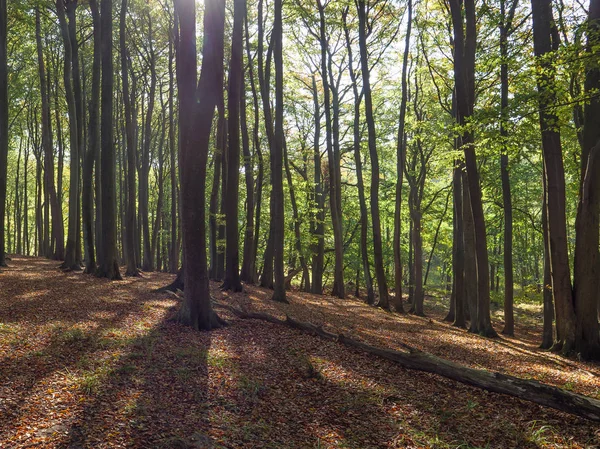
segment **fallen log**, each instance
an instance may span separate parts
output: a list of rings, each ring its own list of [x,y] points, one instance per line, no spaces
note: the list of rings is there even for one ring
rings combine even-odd
[[[217,304],[215,306],[228,310],[238,317],[244,319],[256,319],[290,327],[315,335],[327,340],[339,342],[347,346],[394,362],[406,368],[435,374],[472,386],[496,393],[505,394],[571,414],[586,418],[593,421],[600,422],[600,400],[571,392],[533,380],[527,380],[496,372],[466,367],[458,364],[418,350],[407,345],[401,344],[408,352],[404,352],[372,346],[341,334],[335,334],[311,323],[296,320],[288,316],[283,320],[268,314],[245,311],[229,305]]]

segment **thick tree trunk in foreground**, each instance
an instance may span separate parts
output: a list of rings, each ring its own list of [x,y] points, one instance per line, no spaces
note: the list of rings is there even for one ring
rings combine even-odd
[[[585,359],[600,359],[600,339],[598,317],[598,308],[600,292],[600,255],[599,251],[600,205],[600,145],[600,100],[597,95],[600,84],[600,70],[597,57],[600,40],[600,0],[590,0],[587,28],[587,45],[588,65],[586,69],[585,94],[592,99],[584,105],[583,144],[581,158],[581,185],[576,224],[576,242],[574,272],[574,293],[576,321],[575,350]]]
[[[101,200],[102,218],[102,257],[98,271],[98,276],[116,280],[121,279],[117,257],[116,238],[116,210],[115,151],[113,135],[113,64],[112,51],[113,39],[112,0],[103,0],[101,4],[102,81],[101,98],[102,105],[101,118],[101,150],[102,196]]]
[[[320,337],[326,340],[342,343],[346,346],[392,361],[406,368],[436,374],[462,383],[489,391],[504,394],[586,418],[593,421],[600,422],[600,400],[574,393],[533,380],[526,380],[496,372],[466,367],[458,364],[415,349],[400,343],[408,352],[400,351],[372,346],[341,334],[335,334],[311,323],[298,321],[288,316],[284,321],[268,314],[247,312],[227,305],[222,306],[242,319],[257,319],[291,327]]]
[[[176,0],[175,4],[180,26],[180,38],[177,56],[177,73],[179,89],[180,168],[181,172],[181,204],[184,260],[185,267],[184,274],[185,291],[183,303],[179,313],[179,321],[195,329],[209,330],[220,326],[224,323],[212,310],[210,295],[206,252],[205,199],[205,180],[210,134],[215,108],[223,87],[224,28],[225,12],[225,0],[205,0],[203,61],[199,84],[196,83],[197,69],[195,0]]]

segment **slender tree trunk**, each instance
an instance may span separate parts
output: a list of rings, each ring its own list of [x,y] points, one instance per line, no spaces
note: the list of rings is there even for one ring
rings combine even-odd
[[[312,75],[312,82],[313,101],[314,111],[314,147],[313,152],[314,174],[314,195],[315,211],[313,217],[313,223],[311,231],[313,244],[312,247],[312,293],[321,295],[323,291],[324,251],[324,221],[325,217],[324,208],[325,200],[322,181],[320,140],[321,132],[321,114],[315,75]]]
[[[402,89],[397,140],[397,152],[396,157],[397,167],[396,196],[394,218],[394,240],[393,244],[394,250],[395,283],[395,291],[394,306],[397,312],[404,312],[402,301],[402,271],[401,248],[401,214],[403,177],[406,158],[405,123],[408,98],[408,85],[407,81],[408,61],[410,49],[410,43],[413,9],[412,0],[408,0],[407,9],[407,26],[402,66],[401,85]],[[426,284],[427,273],[424,280]]]
[[[144,141],[141,158],[139,184],[139,216],[142,222],[143,242],[143,258],[142,269],[145,271],[152,271],[154,267],[153,253],[151,245],[151,238],[149,222],[149,180],[150,158],[150,151],[152,136],[152,121],[155,103],[157,79],[156,70],[156,58],[153,43],[152,16],[148,12],[148,39],[149,47],[148,54],[150,74],[150,87],[145,122]]]
[[[273,225],[274,280],[273,300],[287,303],[285,287],[284,258],[284,213],[283,170],[284,135],[283,119],[284,115],[283,94],[283,39],[282,0],[275,0],[274,11],[274,22],[272,34],[274,45],[275,87],[275,121],[274,144],[272,151],[272,187],[271,218]]]
[[[175,15],[174,23],[169,34],[169,62],[168,66],[169,76],[169,127],[170,171],[171,203],[170,217],[171,227],[170,253],[169,256],[169,271],[172,273],[177,273],[179,266],[178,223],[177,219],[178,205],[177,171],[176,156],[178,149],[178,133],[176,128],[174,119],[175,115],[174,99],[175,95],[174,68],[173,61],[175,57],[175,40],[177,29],[177,16]]]
[[[126,23],[128,0],[122,0],[120,15],[120,27],[119,34],[120,50],[121,72],[124,108],[127,162],[127,169],[126,188],[127,194],[125,212],[126,217],[125,222],[125,245],[124,249],[126,265],[126,276],[139,276],[138,263],[136,256],[136,235],[135,231],[136,223],[136,182],[135,178],[136,168],[136,154],[134,138],[134,128],[132,112],[131,97],[129,89],[129,77],[127,56],[126,33]]]
[[[9,141],[8,134],[9,129],[8,104],[8,73],[7,50],[7,7],[6,0],[0,0],[0,220],[4,221],[6,212],[7,172],[8,146]],[[6,262],[5,255],[6,251],[5,242],[5,233],[4,226],[0,226],[0,266],[6,266]]]
[[[218,280],[218,240],[217,236],[218,226],[218,218],[219,191],[221,184],[221,167],[222,157],[221,152],[225,150],[222,147],[224,128],[225,124],[222,101],[220,98],[217,107],[218,113],[216,139],[216,150],[214,154],[213,179],[209,205],[209,229],[210,251],[210,278],[214,280]]]
[[[466,256],[465,251],[466,247],[465,242],[466,232],[470,231],[471,219],[465,216],[465,208],[469,203],[465,204],[463,200],[466,196],[463,190],[462,175],[462,167],[459,161],[455,161],[453,173],[453,189],[454,219],[455,220],[453,249],[454,297],[455,307],[453,321],[454,326],[463,328],[466,327],[465,318],[465,306],[470,298],[467,293],[465,274],[466,270]],[[475,304],[468,303],[470,309]],[[469,229],[464,228],[468,221]],[[471,253],[468,257],[474,257]]]
[[[41,24],[39,6],[36,10],[36,36],[39,74],[40,80],[40,88],[42,100],[42,144],[44,151],[44,181],[49,198],[52,215],[52,223],[53,237],[56,242],[55,252],[52,256],[55,260],[60,260],[64,258],[64,227],[62,219],[62,211],[59,205],[54,182],[54,161],[53,150],[51,140],[49,96],[47,91],[46,74],[43,55],[43,50],[41,34]]]
[[[228,107],[228,132],[229,144],[227,149],[229,153],[228,164],[226,199],[226,270],[223,290],[242,291],[242,285],[240,281],[239,262],[238,215],[239,187],[240,132],[240,113],[243,90],[243,26],[246,13],[246,0],[234,0],[234,15],[231,48],[231,58],[229,74]]]
[[[554,340],[554,309],[552,287],[550,251],[548,230],[546,188],[546,174],[543,172],[542,177],[544,189],[542,207],[542,227],[544,247],[544,268],[543,291],[543,330],[542,341],[540,348],[545,349],[549,349],[553,346]]]
[[[366,202],[362,166],[360,120],[361,112],[360,107],[362,100],[363,92],[359,92],[356,75],[353,64],[353,55],[348,26],[346,22],[348,8],[344,12],[344,27],[348,57],[348,66],[354,94],[353,140],[353,150],[356,169],[357,186],[359,199],[361,235],[360,240],[360,246],[363,276],[365,281],[365,287],[367,291],[367,303],[372,306],[375,302],[375,298],[369,260],[368,243],[368,214]],[[403,312],[402,300],[401,293],[396,292],[396,311]],[[406,103],[403,110],[406,111]]]
[[[66,100],[68,108],[70,144],[70,177],[69,198],[68,229],[67,242],[63,267],[67,269],[76,270],[81,269],[77,259],[77,242],[79,199],[79,139],[77,118],[78,116],[74,88],[73,69],[72,71],[74,56],[72,50],[73,46],[71,42],[71,37],[65,14],[65,3],[61,0],[57,0],[56,5],[64,46],[64,80]],[[67,10],[74,7],[68,6]]]
[[[379,158],[377,150],[375,123],[373,112],[372,96],[370,80],[370,71],[368,57],[368,51],[366,39],[367,27],[367,16],[365,0],[358,0],[357,2],[359,21],[359,41],[362,78],[365,98],[365,114],[368,132],[368,144],[371,163],[371,189],[370,193],[373,236],[373,249],[375,272],[378,285],[379,297],[379,306],[385,309],[389,309],[389,304],[387,283],[384,268],[381,229],[379,206]]]

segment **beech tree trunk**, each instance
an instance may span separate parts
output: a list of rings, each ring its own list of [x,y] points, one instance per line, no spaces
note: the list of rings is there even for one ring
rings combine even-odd
[[[42,104],[42,144],[44,152],[44,179],[45,189],[48,194],[52,216],[52,232],[53,238],[56,242],[54,254],[46,254],[47,257],[52,257],[57,260],[62,260],[64,257],[64,226],[62,218],[62,210],[59,205],[56,190],[54,183],[54,158],[51,140],[51,128],[50,117],[49,94],[47,88],[45,67],[43,53],[43,48],[41,34],[41,20],[39,6],[36,9],[36,37],[39,75],[40,81],[40,89]]]
[[[115,169],[116,161],[113,134],[114,130],[113,117],[113,59],[112,55],[113,35],[112,0],[102,0],[101,7],[101,53],[102,73],[101,100],[102,107],[101,116],[101,158],[102,186],[101,199],[102,221],[102,257],[98,271],[98,275],[113,280],[121,280],[117,257],[116,238],[117,233],[116,226],[116,186]]]
[[[8,114],[8,74],[7,51],[7,7],[6,0],[0,0],[0,220],[4,221],[6,213],[7,172],[9,119]],[[6,251],[4,226],[0,226],[0,266],[6,266],[6,262],[5,255]]]
[[[492,326],[490,312],[490,281],[486,229],[483,209],[481,185],[478,171],[473,133],[465,128],[462,132],[462,145],[464,153],[467,178],[464,186],[468,186],[470,206],[473,217],[475,240],[475,250],[477,266],[477,278],[478,312],[477,316],[471,315],[471,320],[478,320],[478,331],[481,335],[489,337],[496,337],[497,333]],[[475,99],[475,79],[476,20],[474,0],[451,0],[450,5],[454,34],[454,69],[457,109],[457,120],[460,127],[465,127],[469,122],[473,114]]]
[[[243,91],[243,26],[246,13],[246,0],[235,0],[231,48],[231,59],[229,71],[228,110],[228,134],[229,144],[227,149],[229,153],[227,169],[226,211],[226,268],[223,289],[237,292],[242,291],[242,285],[240,280],[239,267],[238,211],[239,191],[240,128],[240,110]]]
[[[409,56],[413,9],[412,0],[408,0],[407,9],[407,28],[406,32],[402,66],[401,85],[402,89],[397,139],[396,164],[397,177],[396,186],[396,199],[394,217],[394,240],[393,244],[394,250],[395,283],[395,291],[394,306],[396,311],[402,313],[404,312],[402,300],[402,275],[401,240],[401,221],[402,189],[403,177],[406,160],[405,122],[408,97],[408,85],[407,81],[408,61]]]
[[[574,268],[574,293],[576,321],[575,350],[585,359],[600,360],[600,336],[598,318],[598,308],[600,293],[600,255],[599,251],[600,207],[600,159],[597,154],[600,150],[600,100],[596,94],[600,86],[600,69],[597,63],[598,46],[600,42],[600,0],[590,0],[587,27],[587,44],[586,48],[587,58],[586,76],[584,89],[586,96],[591,98],[584,106],[583,144],[581,158],[581,188],[576,223],[576,242]]]
[[[565,191],[565,181],[560,132],[556,129],[557,117],[552,109],[556,99],[554,68],[552,62],[548,57],[558,46],[558,42],[553,42],[551,23],[553,22],[552,5],[550,0],[531,0],[532,9],[534,52],[538,62],[538,91],[539,115],[546,181],[547,214],[553,293],[556,311],[557,340],[554,346],[555,350],[569,353],[575,346],[576,326],[569,263],[566,222]]]
[[[348,54],[348,68],[353,89],[354,97],[353,140],[353,150],[356,169],[357,187],[359,199],[361,235],[360,240],[360,246],[363,276],[367,293],[367,303],[371,305],[375,304],[375,298],[369,260],[368,241],[368,214],[365,195],[364,181],[362,172],[361,137],[360,123],[361,111],[360,107],[362,102],[364,91],[359,92],[357,81],[357,76],[354,69],[352,48],[348,26],[346,20],[348,9],[346,9],[343,14],[346,43]],[[396,311],[403,313],[401,293],[401,289],[399,294],[396,290]],[[403,95],[406,89],[404,85]],[[406,110],[406,104],[404,104],[404,110]],[[400,179],[399,184],[403,183]],[[357,291],[359,291],[358,284]]]
[[[76,99],[74,92],[73,65],[73,57],[71,37],[69,31],[69,26],[66,19],[65,8],[73,8],[72,3],[68,2],[66,7],[64,0],[57,0],[56,5],[64,47],[64,69],[63,74],[66,100],[68,108],[69,126],[70,158],[70,177],[69,196],[68,229],[67,242],[63,267],[67,269],[76,270],[81,269],[77,259],[77,245],[79,190],[79,146]]]
[[[206,250],[205,203],[205,180],[210,134],[216,105],[223,88],[225,0],[205,0],[204,27],[203,62],[199,82],[196,81],[197,71],[195,0],[176,0],[175,5],[180,27],[180,36],[177,54],[177,69],[179,102],[180,106],[179,114],[180,144],[181,203],[184,261],[185,265],[184,276],[185,291],[183,303],[179,313],[179,321],[195,329],[209,330],[220,326],[224,323],[212,310],[210,295]]]
[[[374,263],[379,295],[379,299],[378,306],[385,309],[389,309],[389,303],[387,283],[385,274],[383,256],[381,228],[379,208],[379,160],[377,149],[375,122],[373,114],[373,106],[370,79],[370,73],[367,44],[366,42],[367,32],[367,16],[365,0],[357,0],[357,6],[359,21],[359,41],[362,79],[365,98],[365,116],[367,124],[368,134],[368,144],[371,163],[371,181],[370,202],[372,219]]]

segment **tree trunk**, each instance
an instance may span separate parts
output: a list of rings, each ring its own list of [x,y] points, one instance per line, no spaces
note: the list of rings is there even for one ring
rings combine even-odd
[[[7,38],[7,7],[6,0],[0,0],[0,220],[4,221],[6,212],[7,172],[8,146],[9,141],[8,136],[9,127],[8,86]],[[0,226],[0,266],[6,266],[6,262],[5,255],[6,251],[4,226]]]
[[[36,36],[39,76],[40,78],[40,88],[42,104],[42,144],[44,152],[44,182],[46,191],[48,194],[52,216],[52,223],[53,237],[56,243],[54,255],[46,254],[46,256],[59,260],[64,259],[64,227],[62,217],[62,210],[59,205],[54,182],[54,161],[53,150],[51,140],[49,96],[47,91],[46,74],[43,55],[43,50],[41,34],[41,24],[39,6],[36,9]]]
[[[362,78],[365,98],[365,114],[368,132],[368,144],[371,163],[371,207],[373,238],[373,249],[375,272],[378,285],[379,299],[378,306],[389,310],[389,304],[387,284],[384,268],[382,244],[381,228],[379,208],[379,160],[377,150],[375,123],[373,113],[372,94],[370,80],[370,72],[366,39],[367,28],[367,16],[365,0],[358,0],[357,4],[359,20],[359,41]]]
[[[196,82],[197,70],[195,2],[190,0],[176,0],[175,4],[180,26],[180,37],[177,55],[177,68],[179,103],[181,198],[184,261],[185,265],[184,277],[185,289],[184,299],[179,315],[179,321],[196,329],[209,330],[220,326],[224,323],[212,310],[207,266],[205,216],[205,179],[210,135],[215,107],[223,88],[224,31],[225,11],[225,0],[205,0],[203,62],[199,83]]]
[[[325,214],[324,210],[325,200],[322,181],[321,152],[320,147],[321,125],[321,114],[315,75],[312,75],[312,82],[313,103],[314,111],[314,144],[313,155],[314,173],[313,177],[314,189],[314,201],[315,211],[313,215],[311,230],[313,244],[312,245],[312,293],[321,295],[323,292],[324,252],[324,224]]]
[[[226,202],[225,210],[226,214],[226,269],[223,290],[242,291],[239,269],[238,209],[239,193],[240,126],[240,111],[243,92],[243,26],[246,13],[246,0],[235,0],[231,48],[231,59],[229,73],[228,106],[228,136],[229,140],[228,151]]]
[[[113,66],[112,49],[113,41],[112,0],[103,0],[101,4],[101,55],[102,75],[101,98],[102,109],[101,114],[101,148],[102,196],[101,200],[102,220],[102,257],[98,271],[98,275],[113,280],[121,280],[117,258],[116,237],[116,209],[115,152],[113,136]]]
[[[284,266],[284,213],[283,170],[284,132],[283,119],[284,115],[283,96],[283,41],[282,0],[275,0],[274,11],[274,22],[272,36],[274,48],[275,82],[275,121],[274,144],[272,150],[272,187],[271,218],[273,225],[274,280],[274,291],[272,299],[279,302],[287,302],[286,298]]]
[[[76,270],[80,269],[79,261],[77,259],[77,244],[78,240],[77,233],[78,229],[79,179],[79,139],[77,118],[78,118],[75,94],[74,89],[73,66],[74,56],[72,50],[73,47],[65,13],[65,3],[61,0],[57,0],[56,5],[62,36],[64,47],[64,83],[66,100],[68,108],[70,149],[70,175],[69,198],[68,229],[67,242],[63,267],[67,269]],[[67,3],[67,10],[75,7],[71,3]]]
[[[548,57],[553,51],[551,24],[553,22],[552,5],[550,0],[531,0],[532,8],[534,52],[539,64],[538,87],[539,116],[546,178],[548,226],[553,295],[556,309],[557,339],[554,346],[554,350],[562,350],[565,354],[571,352],[575,344],[576,327],[570,273],[567,238],[565,196],[565,182],[560,133],[556,128],[557,118],[552,108],[555,103],[556,95],[554,87],[554,67]]]
[[[590,0],[587,27],[587,43],[586,52],[588,56],[584,90],[586,96],[591,97],[590,101],[585,103],[584,112],[583,143],[581,158],[581,188],[576,223],[576,243],[574,269],[574,294],[576,318],[575,350],[585,359],[600,359],[600,337],[598,319],[598,307],[600,296],[600,255],[599,251],[600,205],[600,162],[597,154],[600,150],[600,100],[595,94],[600,87],[600,70],[597,64],[597,48],[600,41],[600,0]]]
[[[478,319],[478,331],[481,335],[489,337],[496,337],[497,333],[492,326],[490,312],[490,282],[486,230],[482,199],[482,194],[476,158],[474,137],[471,131],[464,129],[462,135],[462,144],[464,152],[467,177],[465,186],[468,186],[470,207],[473,217],[475,240],[475,251],[477,267],[477,274],[478,316],[471,316],[471,320]],[[459,0],[450,0],[450,6],[453,24],[455,49],[454,54],[454,68],[458,123],[462,128],[467,125],[473,114],[475,99],[475,79],[476,20],[474,0],[464,0],[464,10],[462,4]]]
[[[141,158],[139,184],[139,215],[142,224],[143,240],[143,257],[142,270],[151,272],[154,268],[154,260],[152,248],[149,221],[149,180],[150,158],[150,151],[152,136],[152,121],[154,109],[157,79],[156,70],[156,58],[153,45],[152,16],[148,13],[148,40],[149,44],[148,57],[150,68],[150,87],[145,122],[144,140]]]
[[[126,276],[138,276],[139,274],[135,248],[136,242],[136,235],[135,231],[136,223],[136,182],[135,178],[136,168],[136,152],[134,138],[134,127],[132,114],[131,96],[129,88],[129,76],[127,56],[126,33],[126,23],[128,0],[122,0],[120,15],[120,28],[119,32],[120,52],[123,97],[125,120],[126,149],[127,157],[127,169],[126,188],[127,194],[125,212],[125,242],[124,249],[126,265]]]
[[[397,175],[396,188],[396,197],[394,219],[394,240],[393,244],[394,250],[395,282],[395,293],[394,306],[397,312],[404,312],[402,301],[402,270],[401,247],[401,221],[402,189],[403,177],[406,158],[405,123],[408,96],[408,87],[407,78],[408,60],[410,49],[410,43],[413,9],[412,0],[408,0],[407,9],[407,26],[402,66],[401,85],[402,89],[397,139],[396,166]]]
[[[368,243],[368,217],[362,168],[360,120],[360,107],[364,92],[359,92],[357,81],[357,77],[353,65],[353,60],[352,47],[348,27],[346,21],[346,17],[348,9],[344,10],[344,27],[348,57],[348,67],[353,89],[354,97],[353,140],[353,150],[356,169],[357,186],[359,199],[361,235],[360,240],[360,246],[363,276],[365,281],[365,287],[367,291],[367,303],[372,306],[375,302],[375,298],[369,260]],[[396,290],[396,299],[395,306],[397,312],[403,313],[401,290]],[[406,109],[406,104],[404,104],[404,113]],[[402,119],[402,105],[401,107],[401,121]],[[403,87],[403,96],[406,90]],[[402,184],[401,178],[398,182]],[[402,276],[400,267],[400,277]],[[403,70],[403,75],[406,75]]]

